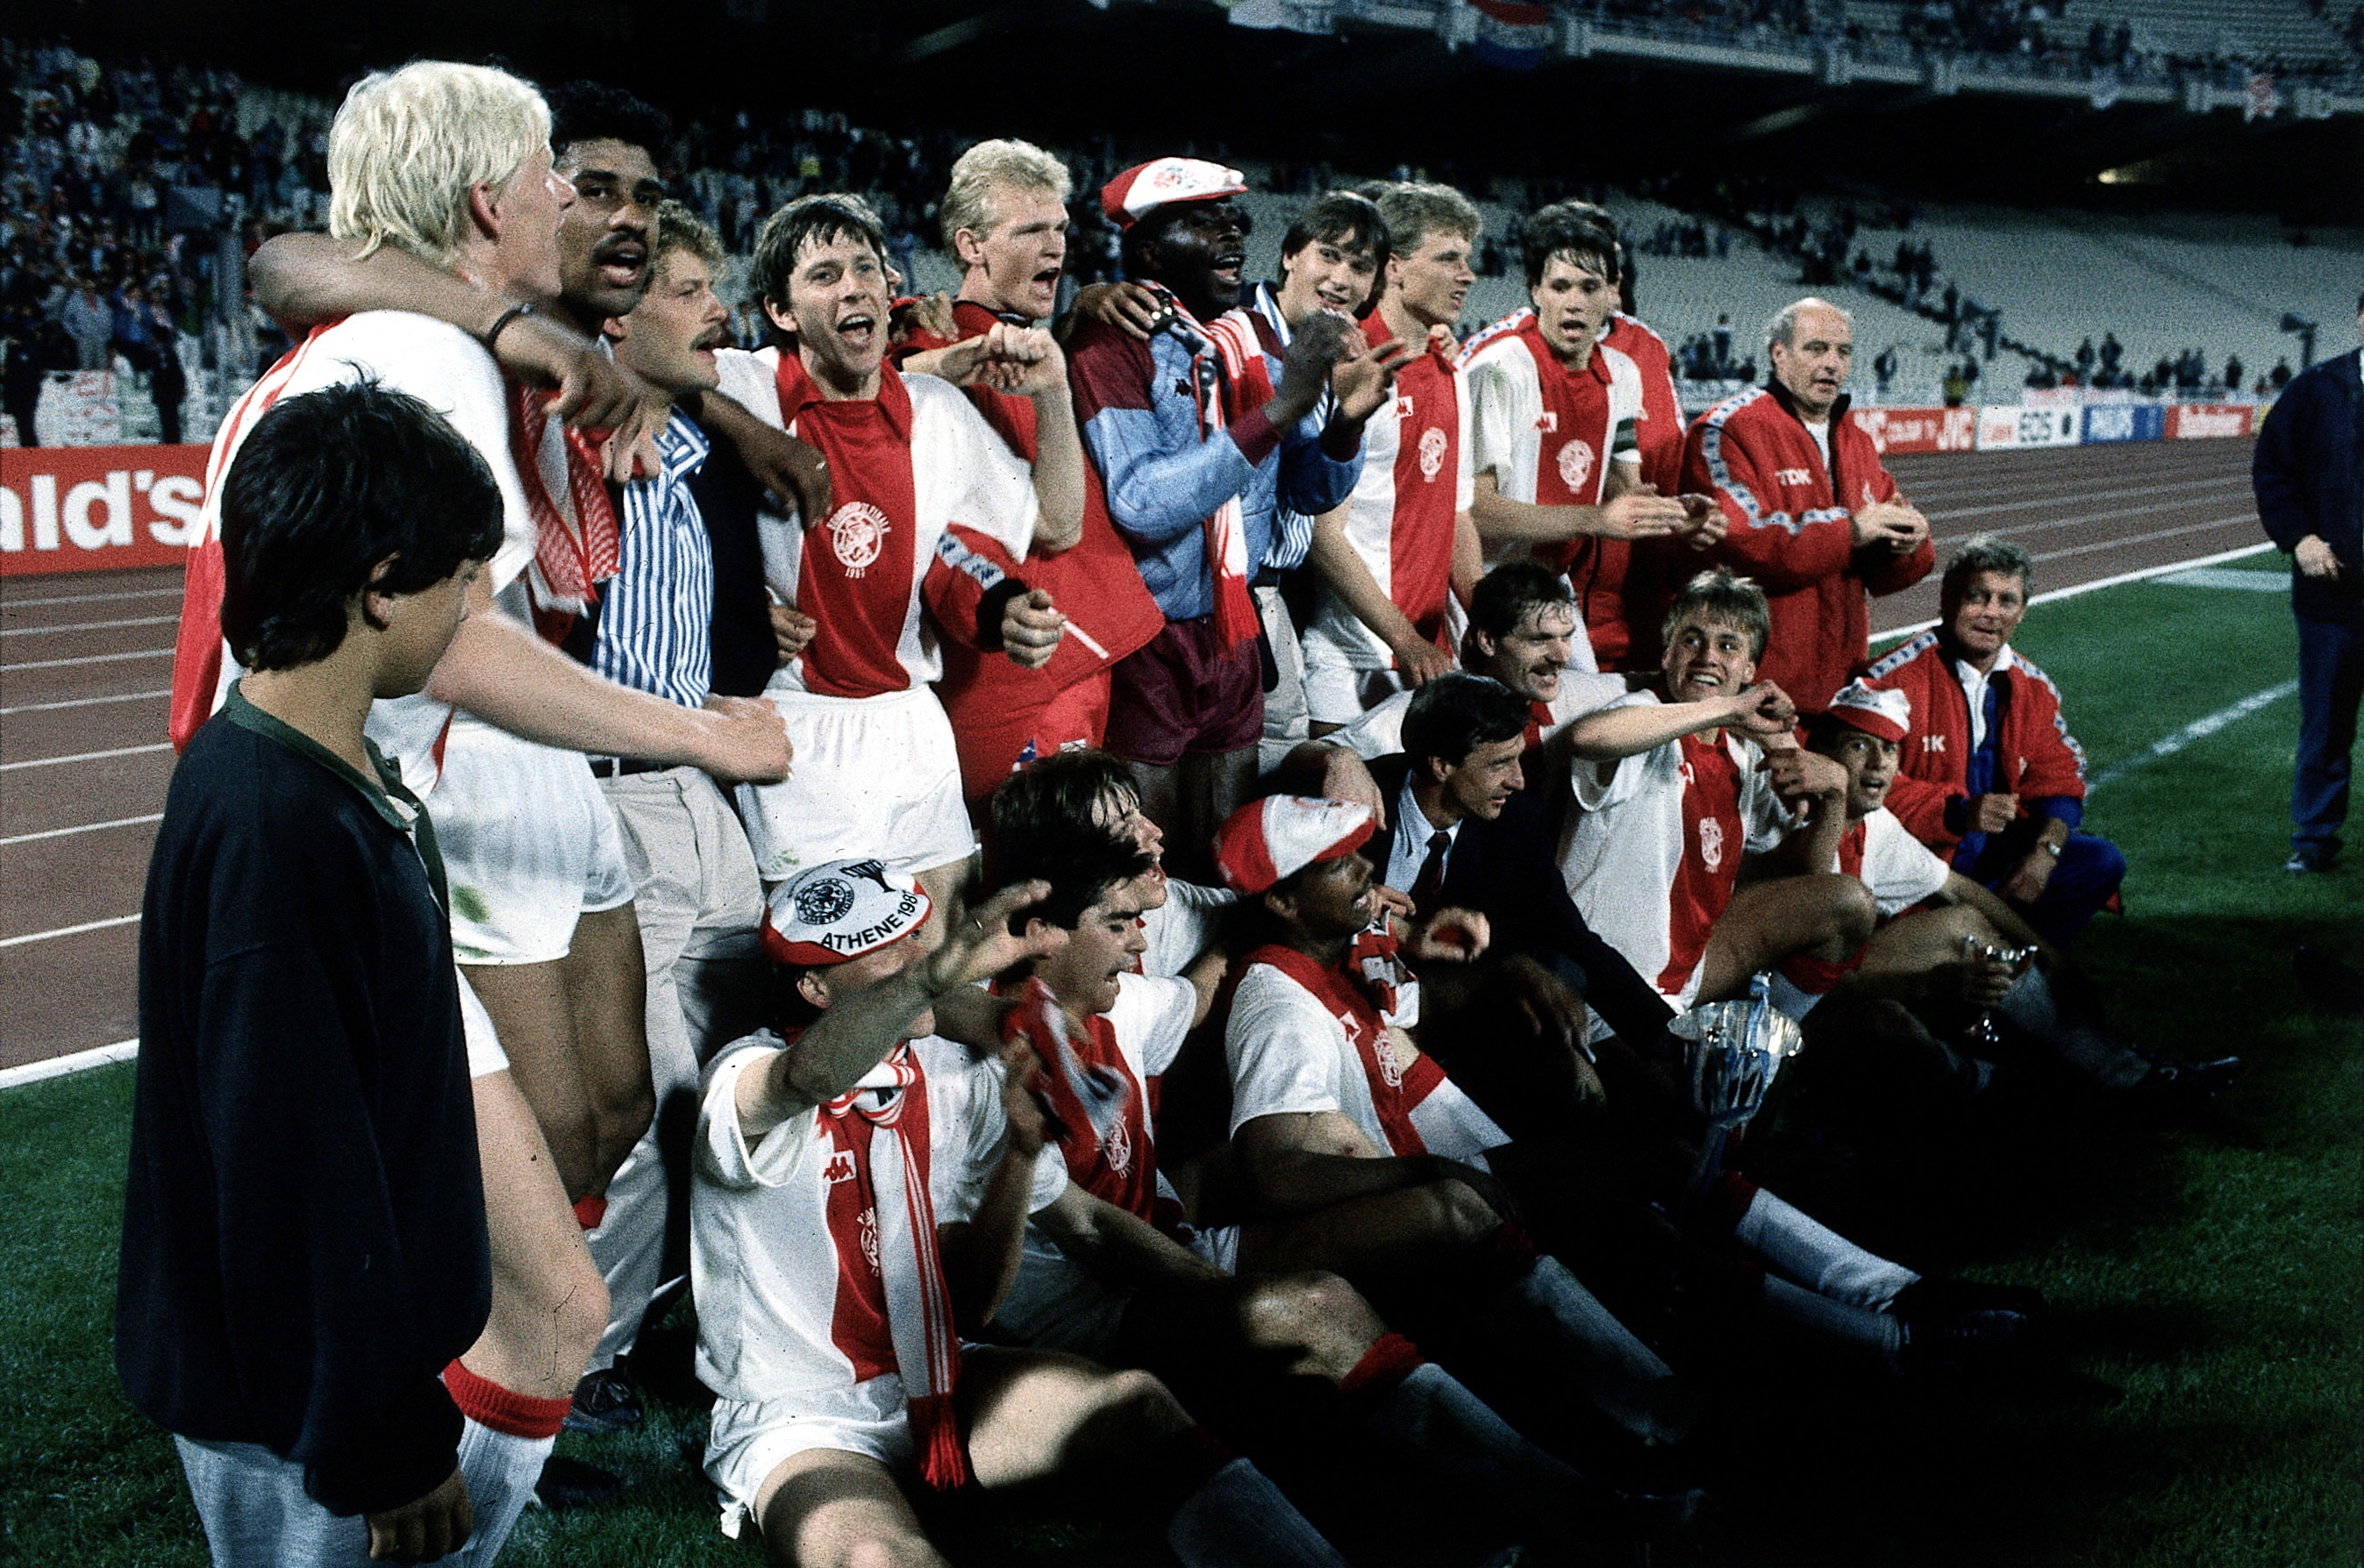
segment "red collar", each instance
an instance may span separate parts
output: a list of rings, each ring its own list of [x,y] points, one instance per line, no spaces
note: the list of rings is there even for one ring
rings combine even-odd
[[[799,353],[782,348],[775,380],[783,425],[792,426],[813,406],[828,403],[863,400],[832,400],[824,397],[818,385],[802,366]],[[882,363],[880,389],[875,400],[892,433],[908,445],[912,430],[912,405],[909,392],[899,372],[891,362]]]
[[[1593,351],[1584,368],[1580,370],[1572,367],[1541,334],[1538,317],[1531,315],[1519,329],[1520,335],[1527,339],[1534,350],[1539,365],[1549,364],[1556,367],[1564,377],[1572,382],[1587,375],[1604,386],[1611,384],[1612,376],[1600,350],[1605,345],[1606,333],[1596,339]]]

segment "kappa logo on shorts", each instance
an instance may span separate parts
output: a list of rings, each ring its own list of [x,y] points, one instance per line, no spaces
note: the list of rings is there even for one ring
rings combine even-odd
[[[1717,872],[1722,864],[1724,837],[1723,826],[1718,819],[1711,817],[1701,818],[1698,827],[1701,859],[1704,868],[1711,873]]]
[[[1578,438],[1562,446],[1557,455],[1556,465],[1564,484],[1571,491],[1580,490],[1592,472],[1596,452],[1588,442]]]
[[[835,876],[820,879],[797,892],[795,901],[795,912],[798,921],[808,926],[827,926],[842,917],[853,909],[856,894],[850,882]]]
[[[882,510],[866,503],[855,501],[842,506],[826,519],[833,552],[850,578],[860,579],[881,556],[886,536],[893,525]]]
[[[1448,439],[1440,427],[1431,426],[1421,436],[1418,447],[1419,468],[1424,481],[1433,483],[1441,470],[1448,444]]]

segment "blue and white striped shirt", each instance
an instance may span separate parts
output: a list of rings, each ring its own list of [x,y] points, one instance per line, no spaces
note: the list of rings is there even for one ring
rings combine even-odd
[[[709,455],[709,440],[696,424],[676,409],[656,439],[663,464],[660,473],[632,481],[623,488],[619,570],[605,587],[592,662],[596,672],[617,683],[693,708],[703,706],[710,692],[714,577],[710,541],[687,482]]]

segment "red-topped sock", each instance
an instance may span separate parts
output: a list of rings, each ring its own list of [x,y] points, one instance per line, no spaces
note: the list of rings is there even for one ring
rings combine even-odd
[[[585,1232],[596,1230],[604,1220],[608,1210],[608,1201],[605,1196],[587,1195],[574,1202],[573,1209],[580,1229]]]
[[[530,1500],[572,1402],[569,1397],[541,1398],[509,1389],[474,1373],[455,1359],[444,1371],[444,1384],[465,1418],[458,1458],[474,1514],[475,1530],[467,1548],[469,1562],[492,1562]]]

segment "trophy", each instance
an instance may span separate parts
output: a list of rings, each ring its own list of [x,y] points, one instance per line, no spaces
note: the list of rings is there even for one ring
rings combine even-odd
[[[1670,1033],[1686,1042],[1686,1062],[1693,1106],[1706,1120],[1708,1132],[1691,1178],[1694,1195],[1704,1195],[1722,1171],[1724,1151],[1731,1133],[1745,1124],[1759,1110],[1782,1062],[1801,1050],[1801,1039],[1799,1023],[1773,1007],[1767,993],[1767,978],[1760,974],[1753,980],[1748,998],[1695,1006],[1669,1025]]]
[[[1973,935],[1966,935],[1960,940],[1963,959],[1974,962],[1981,960],[1999,961],[2012,970],[2014,979],[2024,974],[2037,951],[2033,947],[1996,947]],[[1992,1061],[2000,1045],[2000,1032],[1994,1021],[1991,1008],[1980,1008],[1964,1032],[1962,1045],[1968,1053],[1983,1060]]]

